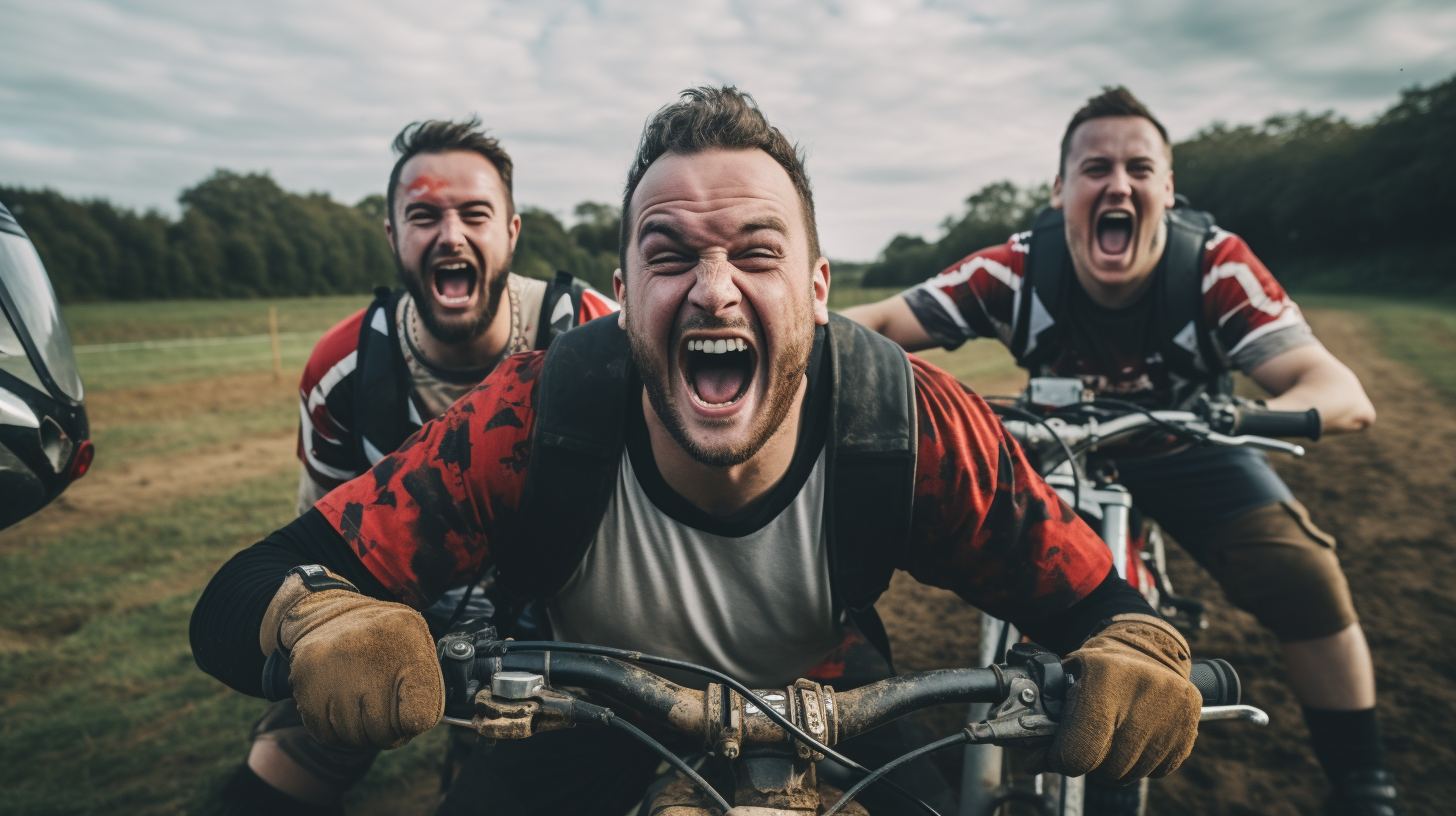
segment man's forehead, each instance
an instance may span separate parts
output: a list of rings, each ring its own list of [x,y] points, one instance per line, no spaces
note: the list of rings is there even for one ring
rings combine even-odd
[[[644,175],[633,195],[632,206],[634,220],[639,225],[653,218],[696,221],[729,222],[751,221],[761,218],[775,218],[786,226],[802,228],[798,214],[798,194],[786,171],[771,157],[760,149],[744,150],[712,150],[688,155],[669,153],[657,159]]]
[[[1166,159],[1170,149],[1153,123],[1147,119],[1139,116],[1110,116],[1095,118],[1082,123],[1073,134],[1068,157],[1074,160],[1085,158],[1090,154],[1114,157],[1134,157],[1139,155]]]
[[[403,202],[448,198],[479,199],[503,193],[504,187],[497,168],[484,155],[471,151],[452,151],[443,153],[422,153],[409,159],[401,170],[398,193]]]

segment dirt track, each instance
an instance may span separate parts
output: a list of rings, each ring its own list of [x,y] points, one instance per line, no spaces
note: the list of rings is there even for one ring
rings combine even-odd
[[[1363,333],[1359,318],[1351,313],[1311,311],[1309,318],[1324,343],[1359,375],[1380,412],[1378,422],[1369,432],[1317,442],[1303,460],[1274,463],[1320,525],[1339,539],[1341,556],[1376,660],[1383,730],[1411,815],[1448,813],[1456,799],[1456,758],[1451,731],[1456,722],[1456,651],[1451,644],[1456,615],[1456,414],[1418,375],[1379,356]],[[1245,700],[1270,712],[1271,724],[1266,730],[1226,723],[1206,726],[1191,760],[1175,775],[1155,783],[1148,813],[1187,816],[1291,816],[1317,813],[1327,790],[1309,748],[1299,709],[1284,685],[1278,642],[1245,614],[1230,607],[1205,573],[1178,550],[1172,568],[1174,584],[1210,602],[1210,628],[1193,644],[1196,654],[1227,658],[1245,678]],[[960,665],[973,658],[968,635],[976,630],[976,612],[948,594],[899,579],[880,605],[894,640],[901,671]],[[934,725],[945,728],[956,712],[938,712]]]

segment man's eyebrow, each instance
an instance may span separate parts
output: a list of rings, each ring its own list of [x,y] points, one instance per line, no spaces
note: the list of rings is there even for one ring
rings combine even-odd
[[[775,216],[768,216],[761,219],[745,224],[740,228],[739,233],[742,235],[766,230],[779,232],[784,235],[788,235],[789,231],[785,222],[781,219]]]
[[[423,208],[433,210],[437,210],[450,209],[434,203],[426,201],[415,200],[405,203],[405,212],[408,212],[415,208]],[[462,210],[479,207],[484,207],[494,212],[495,207],[494,203],[485,199],[464,202],[454,207],[454,209]]]
[[[659,218],[650,218],[639,228],[638,239],[639,243],[651,234],[660,234],[673,241],[680,243],[686,243],[683,234],[667,220]]]

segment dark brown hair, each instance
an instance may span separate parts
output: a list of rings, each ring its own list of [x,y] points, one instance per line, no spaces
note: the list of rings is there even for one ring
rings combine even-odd
[[[1144,118],[1153,124],[1161,136],[1165,145],[1171,153],[1171,145],[1166,128],[1150,112],[1125,86],[1104,87],[1102,93],[1089,99],[1085,105],[1074,114],[1066,129],[1062,140],[1058,171],[1058,175],[1063,175],[1074,133],[1079,126],[1092,119],[1117,116],[1131,116]]]
[[[713,149],[760,149],[777,161],[788,174],[799,197],[807,234],[810,264],[821,256],[810,182],[805,169],[803,152],[766,119],[751,96],[730,85],[719,88],[703,86],[684,90],[677,101],[658,110],[647,122],[636,155],[630,168],[623,196],[619,264],[624,271],[631,226],[630,208],[632,198],[641,180],[652,163],[665,154],[691,155]]]
[[[446,120],[431,120],[410,123],[394,139],[392,149],[399,156],[390,175],[386,198],[389,222],[394,225],[394,205],[396,191],[404,164],[416,155],[429,153],[434,154],[455,151],[469,151],[479,153],[495,166],[507,193],[508,215],[514,215],[513,186],[513,161],[496,139],[486,135],[477,116],[471,116],[468,120],[457,122]]]

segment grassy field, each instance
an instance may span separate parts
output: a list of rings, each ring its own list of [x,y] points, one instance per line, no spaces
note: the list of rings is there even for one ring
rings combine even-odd
[[[1383,355],[1419,371],[1445,396],[1456,398],[1456,303],[1448,300],[1418,301],[1349,295],[1307,295],[1297,298],[1305,308],[1325,308],[1351,310],[1362,314],[1372,326]]]
[[[107,485],[125,491],[131,474],[222,454],[259,437],[277,440],[277,467],[208,489],[179,486],[164,496],[107,515],[41,528],[61,511],[56,507],[0,535],[0,781],[6,814],[196,813],[245,754],[247,729],[264,704],[229,691],[194,668],[187,641],[187,616],[208,578],[225,559],[291,519],[298,464],[287,454],[297,418],[295,382],[313,336],[365,304],[363,298],[148,304],[88,304],[64,309],[79,345],[127,343],[185,338],[245,337],[266,332],[268,304],[279,308],[281,328],[293,337],[285,347],[285,377],[275,382],[265,341],[258,354],[241,352],[244,344],[88,351],[79,355],[99,451],[93,475],[74,486],[62,502]],[[1367,299],[1311,298],[1310,307],[1350,309],[1365,314],[1389,357],[1407,363],[1456,396],[1456,308]],[[437,733],[385,755],[349,801],[354,813],[385,812],[391,796],[427,789],[441,750]],[[977,340],[954,353],[930,352],[926,357],[989,393],[1014,390],[1020,376],[998,344]],[[874,299],[889,293],[844,291],[834,305]]]

